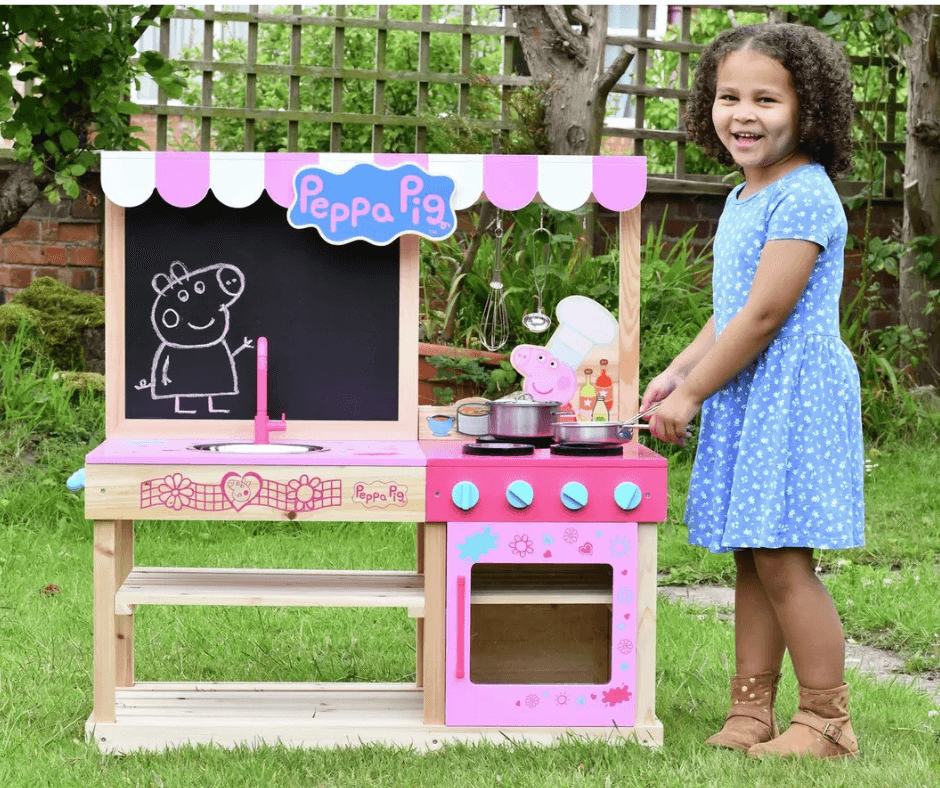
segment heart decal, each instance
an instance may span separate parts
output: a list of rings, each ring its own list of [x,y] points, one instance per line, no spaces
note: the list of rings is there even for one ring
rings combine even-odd
[[[521,702],[520,701],[516,701],[515,704],[517,707],[521,706]]]
[[[543,554],[543,557],[547,559],[552,557],[552,553],[550,550],[546,550]]]
[[[553,537],[552,537],[548,534],[544,534],[543,537],[543,542],[545,545],[549,545],[553,543],[554,541]]]
[[[627,569],[623,569],[621,572],[622,575],[625,576],[628,574],[628,570]]]
[[[240,511],[260,494],[262,480],[260,476],[252,471],[243,475],[233,472],[225,474],[221,482],[222,493],[236,511]]]
[[[592,700],[596,700],[597,696],[596,694],[591,694],[590,696]]]
[[[593,555],[593,547],[590,542],[586,542],[578,548],[580,554],[585,555]]]

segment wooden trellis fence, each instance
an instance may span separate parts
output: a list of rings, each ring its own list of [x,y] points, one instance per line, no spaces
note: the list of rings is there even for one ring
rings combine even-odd
[[[506,99],[511,88],[531,85],[531,78],[513,73],[517,32],[507,9],[498,23],[479,21],[479,6],[421,6],[417,22],[396,18],[388,6],[378,6],[374,17],[354,17],[349,7],[337,5],[330,16],[318,15],[295,5],[285,14],[270,7],[249,6],[247,11],[176,8],[172,18],[192,20],[203,27],[201,57],[177,60],[192,73],[200,75],[201,95],[199,104],[171,104],[160,90],[155,104],[145,106],[145,111],[156,116],[156,146],[159,151],[175,146],[170,119],[181,116],[194,124],[199,148],[206,151],[217,146],[214,130],[223,119],[242,123],[242,150],[257,150],[256,124],[277,119],[287,126],[281,150],[299,151],[300,130],[304,124],[323,124],[329,128],[327,151],[343,151],[343,130],[353,123],[370,126],[371,152],[389,151],[387,130],[402,127],[413,129],[413,152],[427,152],[427,113],[435,90],[445,85],[457,86],[456,117],[470,119],[473,83],[474,44],[487,39],[501,54],[500,74],[489,74],[486,81],[504,95],[499,117],[475,118],[470,122],[493,133],[498,146],[498,131],[511,128]],[[648,140],[676,144],[673,171],[652,175],[649,189],[694,192],[725,191],[716,177],[687,173],[686,144],[682,112],[696,56],[703,46],[691,42],[690,29],[695,6],[681,6],[677,40],[661,41],[649,36],[656,6],[639,6],[636,36],[610,35],[607,43],[636,49],[633,84],[618,84],[613,92],[627,94],[635,107],[633,127],[605,127],[604,136],[629,138],[639,156]],[[897,117],[904,118],[904,104],[898,102],[899,67],[880,58],[853,57],[856,68],[883,68],[891,81],[885,100],[861,107],[859,122],[869,136],[876,133],[869,119],[881,112],[886,119],[884,135],[877,138],[874,147],[885,156],[883,195],[899,195],[903,143],[897,140]],[[245,57],[240,63],[217,59],[217,26],[236,22],[247,26]],[[301,42],[307,28],[332,29],[332,55],[330,65],[310,65],[303,62]],[[374,55],[371,68],[351,68],[346,65],[346,32],[355,29],[374,31]],[[288,44],[279,63],[259,63],[259,30],[274,25],[289,28]],[[431,70],[432,37],[459,36],[459,59],[448,72]],[[388,69],[389,35],[404,35],[413,37],[416,67],[411,70]],[[243,106],[220,106],[212,90],[218,74],[244,75]],[[678,52],[678,66],[670,86],[650,84],[651,52]],[[679,102],[678,120],[675,129],[649,128],[646,111],[651,101]],[[287,106],[276,108],[260,106],[258,81],[273,78],[288,80]],[[390,114],[387,96],[393,82],[416,85],[414,109],[410,114]],[[352,113],[344,107],[344,91],[355,82],[372,85],[372,113]],[[301,106],[301,83],[326,79],[331,87],[329,106]],[[170,20],[162,19],[159,36],[159,50],[170,57]],[[774,14],[771,7],[746,6],[740,11]]]

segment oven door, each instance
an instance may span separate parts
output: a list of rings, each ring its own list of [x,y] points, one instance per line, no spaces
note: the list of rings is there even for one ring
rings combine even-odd
[[[631,726],[635,725],[635,671],[637,560],[637,523],[483,523],[448,523],[447,549],[446,652],[446,725],[576,727]]]

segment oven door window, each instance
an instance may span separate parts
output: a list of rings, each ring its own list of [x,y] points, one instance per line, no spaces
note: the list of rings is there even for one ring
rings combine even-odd
[[[636,715],[637,566],[637,523],[554,523],[450,522],[448,526],[445,667],[445,720],[448,725],[516,726],[634,726]]]
[[[611,614],[613,571],[609,564],[521,565],[480,563],[472,567],[470,579],[469,679],[475,684],[608,684],[611,676]],[[572,596],[586,601],[572,604],[565,596]],[[540,604],[539,599],[558,600]]]

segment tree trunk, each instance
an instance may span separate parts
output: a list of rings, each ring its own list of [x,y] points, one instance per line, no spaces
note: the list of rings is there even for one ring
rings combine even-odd
[[[636,50],[625,46],[613,64],[605,71],[604,58],[608,16],[608,6],[517,5],[512,7],[513,15],[520,33],[520,42],[532,77],[537,81],[550,83],[545,98],[546,121],[551,152],[557,155],[599,155],[607,95],[627,68]]]
[[[899,18],[900,26],[912,40],[912,45],[904,47],[904,57],[908,71],[909,89],[907,120],[907,138],[905,154],[903,240],[909,242],[918,237],[929,236],[940,237],[940,103],[940,12],[935,5],[908,6]],[[938,279],[929,279],[916,268],[916,252],[907,252],[900,263],[899,294],[901,317],[907,325],[925,331],[927,359],[915,372],[918,383],[940,385],[940,312],[924,315],[928,291],[940,288]],[[931,248],[935,259],[940,259],[940,239]]]
[[[45,185],[49,182],[50,178],[38,179],[34,174],[31,162],[19,165],[11,171],[6,180],[0,188],[0,235],[17,226],[22,217],[39,198]]]

